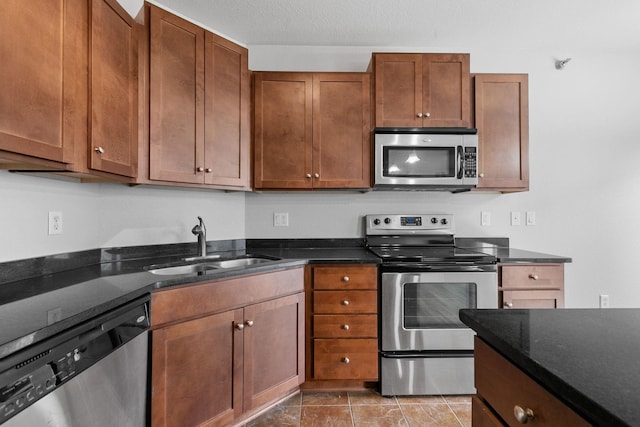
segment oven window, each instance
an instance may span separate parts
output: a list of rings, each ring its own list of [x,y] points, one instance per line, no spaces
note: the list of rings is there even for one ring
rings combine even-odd
[[[387,177],[424,177],[428,178],[435,177],[455,177],[455,147],[383,147],[383,174]]]
[[[403,294],[403,321],[405,329],[438,329],[467,328],[459,319],[459,310],[465,308],[477,308],[476,283],[448,283],[405,283]]]

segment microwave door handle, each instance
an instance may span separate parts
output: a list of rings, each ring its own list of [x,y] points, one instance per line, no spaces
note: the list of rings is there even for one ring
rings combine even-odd
[[[463,147],[461,146],[457,146],[457,153],[456,157],[457,157],[458,170],[457,175],[457,179],[461,179],[463,178],[464,170],[464,166]]]

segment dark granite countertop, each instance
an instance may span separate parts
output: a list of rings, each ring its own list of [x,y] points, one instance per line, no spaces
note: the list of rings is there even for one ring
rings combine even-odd
[[[250,254],[282,258],[257,266],[212,270],[205,275],[195,273],[170,276],[157,276],[144,269],[150,265],[176,262],[185,257],[194,256],[196,244],[176,244],[100,249],[55,255],[0,264],[0,359],[27,346],[44,339],[156,289],[171,286],[208,281],[293,267],[310,263],[380,263],[380,259],[364,248],[364,239],[255,239],[208,242],[209,252],[218,253],[225,259]],[[547,260],[552,256],[508,250],[508,239],[499,239],[501,254],[507,259],[521,260],[528,254],[528,261]],[[483,241],[482,251],[495,249],[497,245],[486,245]]]
[[[508,238],[456,238],[456,247],[471,249],[495,256],[499,264],[520,263],[571,263],[573,260],[569,257],[518,249],[510,247]]]
[[[640,351],[640,309],[562,309],[474,310],[466,309],[460,311],[460,319],[471,328],[486,342],[589,422],[598,426],[640,426],[640,406],[637,401],[640,394],[640,370],[638,362]]]

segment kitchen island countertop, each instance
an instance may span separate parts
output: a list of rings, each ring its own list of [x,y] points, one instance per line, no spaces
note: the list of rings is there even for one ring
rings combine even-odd
[[[640,407],[637,400],[640,395],[640,366],[637,361],[640,350],[640,309],[561,309],[477,310],[465,309],[460,311],[460,319],[476,332],[478,336],[590,423],[605,426],[640,426]]]

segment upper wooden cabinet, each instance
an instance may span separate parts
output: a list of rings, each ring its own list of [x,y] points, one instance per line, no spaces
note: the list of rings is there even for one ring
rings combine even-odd
[[[5,59],[0,74],[3,95],[0,100],[0,149],[22,157],[1,156],[10,160],[1,166],[15,170],[43,170],[88,181],[116,181],[131,182],[137,171],[138,99],[138,25],[115,0],[56,0],[25,3],[16,1],[2,3],[0,55]]]
[[[369,69],[374,73],[375,121],[375,127],[470,127],[470,59],[469,54],[449,54],[429,53],[419,54],[397,53],[374,53]]]
[[[149,146],[148,155],[150,180],[231,187],[249,188],[249,82],[247,50],[157,7],[150,6],[150,71]]]
[[[92,0],[91,5],[90,36],[90,147],[89,156],[90,168],[131,177],[137,176],[138,131],[138,25],[122,7],[114,0]]]
[[[475,125],[478,129],[479,149],[478,168],[479,178],[478,189],[496,190],[506,192],[525,191],[529,190],[528,121],[528,74],[474,74],[473,79],[475,107]]]
[[[369,188],[370,183],[370,76],[365,73],[311,73],[255,72],[253,97],[254,117],[254,188],[261,189]]]
[[[73,162],[73,144],[84,144],[83,138],[86,134],[86,109],[83,96],[86,91],[86,35],[87,4],[83,0],[38,0],[26,2],[19,0],[4,0],[0,17],[0,56],[2,63],[0,72],[0,150],[41,159],[64,163]]]

